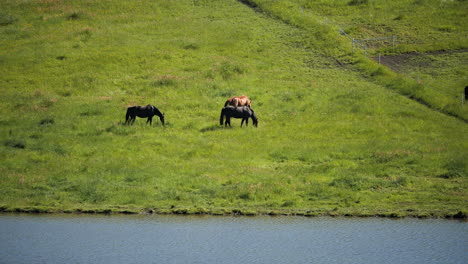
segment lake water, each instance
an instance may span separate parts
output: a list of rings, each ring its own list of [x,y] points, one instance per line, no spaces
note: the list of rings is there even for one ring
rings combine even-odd
[[[415,219],[341,218],[271,217],[158,216],[152,215],[113,216],[69,215],[22,215],[0,214],[0,263],[12,264],[19,263],[126,263],[298,263],[423,263],[468,264],[468,223],[451,220]]]

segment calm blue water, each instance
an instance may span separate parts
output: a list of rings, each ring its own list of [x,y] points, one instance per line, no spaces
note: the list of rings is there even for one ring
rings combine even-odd
[[[17,215],[0,215],[0,263],[126,263],[302,263],[423,263],[468,264],[468,223],[455,221],[406,219],[400,220],[383,219],[279,217],[231,217],[137,216]]]

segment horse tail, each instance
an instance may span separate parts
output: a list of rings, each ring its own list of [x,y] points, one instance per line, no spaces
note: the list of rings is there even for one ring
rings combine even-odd
[[[130,117],[130,109],[127,109],[125,121],[125,123],[127,123]]]
[[[223,125],[223,121],[225,120],[223,120],[225,113],[225,109],[224,107],[221,111],[220,120],[220,125]]]
[[[229,99],[225,102],[224,107],[228,106],[228,105],[230,101]]]

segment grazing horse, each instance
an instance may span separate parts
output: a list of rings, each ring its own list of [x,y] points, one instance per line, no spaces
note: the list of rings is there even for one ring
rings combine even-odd
[[[148,118],[146,123],[150,123],[151,126],[152,124],[152,119],[154,115],[160,116],[159,117],[161,122],[164,126],[164,114],[159,111],[155,106],[151,105],[147,105],[145,106],[136,106],[128,107],[126,114],[126,119],[125,124],[132,124],[134,123],[137,116],[141,118],[145,118],[146,117]]]
[[[241,128],[245,120],[246,124],[247,127],[248,123],[248,119],[252,117],[253,123],[253,124],[256,128],[258,125],[258,120],[253,110],[250,108],[246,106],[236,107],[232,106],[229,106],[222,108],[220,118],[220,125],[223,125],[223,121],[224,117],[226,117],[225,126],[229,125],[230,126],[231,126],[230,119],[233,118],[242,118],[241,126]]]
[[[224,106],[227,107],[225,106],[231,105],[236,107],[239,106],[248,106],[250,109],[251,105],[251,101],[247,96],[243,95],[239,97],[232,97],[230,98],[226,101]]]

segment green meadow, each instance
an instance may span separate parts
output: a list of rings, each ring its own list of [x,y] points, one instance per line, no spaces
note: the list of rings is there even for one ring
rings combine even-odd
[[[456,87],[467,74],[455,65],[466,66],[458,56],[447,64],[427,64],[417,69],[431,78],[438,85],[428,85],[408,70],[396,71],[380,65],[360,51],[352,52],[349,41],[338,32],[334,23],[356,19],[357,14],[347,8],[375,8],[385,5],[385,1],[362,1],[357,5],[349,5],[350,1],[275,1],[195,0],[119,1],[3,0],[0,15],[0,189],[0,211],[43,212],[145,212],[195,214],[271,214],[447,217],[467,215],[468,106],[459,102],[463,87]],[[219,125],[220,110],[229,96],[248,95],[259,120],[259,127],[240,127],[240,120],[233,120],[231,128]],[[123,125],[127,106],[153,104],[165,114],[165,127],[154,117],[152,126],[146,125],[146,119],[137,119],[133,126]],[[440,23],[451,29],[437,31],[451,36],[466,28],[466,13],[456,13],[468,6],[466,1],[452,1],[447,17],[440,18]],[[417,28],[395,26],[393,30],[414,37],[401,39],[424,51],[435,51],[418,45]],[[390,21],[418,21],[416,12],[401,12],[401,18]],[[444,49],[448,50],[468,47],[466,40],[453,40]],[[421,11],[429,8],[422,4],[440,1],[399,1],[403,5],[417,5]],[[386,20],[382,18],[377,22],[363,15],[362,20],[378,30]],[[435,87],[442,87],[450,101],[444,101]],[[351,32],[358,35],[366,31],[360,23]],[[407,47],[386,53],[394,55],[410,51]],[[424,30],[432,31],[432,24],[418,22]],[[464,18],[456,21],[451,12]],[[329,15],[327,24],[320,19]],[[400,67],[413,67],[410,63]]]

